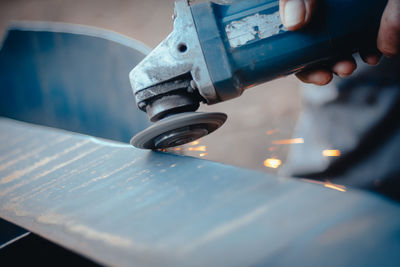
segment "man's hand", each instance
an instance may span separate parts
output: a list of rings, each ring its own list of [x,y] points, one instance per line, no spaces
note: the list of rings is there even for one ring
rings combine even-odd
[[[361,59],[370,65],[374,65],[378,64],[382,54],[388,57],[398,56],[400,52],[400,0],[389,0],[382,17],[377,43],[379,51],[373,53],[366,51],[360,51]],[[309,23],[317,3],[319,0],[280,0],[280,13],[284,26],[290,30],[296,30],[300,29]],[[306,83],[311,83],[319,85],[326,85],[333,79],[333,73],[341,77],[346,77],[352,74],[357,67],[354,58],[350,56],[335,63],[331,69],[318,69],[301,72],[295,75],[301,80]]]

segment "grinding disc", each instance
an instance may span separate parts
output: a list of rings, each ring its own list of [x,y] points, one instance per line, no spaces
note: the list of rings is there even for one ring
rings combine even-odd
[[[153,125],[144,130],[133,137],[130,142],[134,147],[145,149],[159,149],[182,145],[193,141],[211,133],[223,125],[227,118],[227,115],[223,113],[211,113],[191,112],[187,112],[169,116],[157,122]]]

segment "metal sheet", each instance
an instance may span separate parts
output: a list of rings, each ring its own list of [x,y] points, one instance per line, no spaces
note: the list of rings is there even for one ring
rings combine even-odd
[[[59,128],[128,143],[133,135],[146,128],[150,124],[145,113],[137,109],[129,82],[129,72],[150,50],[138,42],[113,32],[85,26],[61,23],[47,22],[14,22],[10,26],[1,48],[0,55],[0,116],[7,117],[27,122]]]
[[[400,208],[398,204],[372,194],[353,191],[341,192],[314,184],[274,176],[193,158],[139,150],[127,145],[5,119],[0,119],[0,216],[25,228],[101,263],[119,266],[263,266],[300,265],[311,266],[395,266],[399,263],[400,239]]]

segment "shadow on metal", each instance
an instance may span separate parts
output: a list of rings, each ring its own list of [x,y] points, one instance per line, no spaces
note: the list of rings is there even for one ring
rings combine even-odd
[[[2,45],[0,53],[0,115],[18,120],[67,130],[128,143],[132,136],[147,127],[149,123],[145,114],[137,109],[134,100],[128,77],[129,71],[148,53],[149,49],[140,43],[113,32],[85,26],[57,23],[35,22],[21,22],[11,24]]]

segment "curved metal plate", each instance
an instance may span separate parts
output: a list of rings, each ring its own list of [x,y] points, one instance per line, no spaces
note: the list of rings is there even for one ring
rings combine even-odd
[[[19,120],[68,130],[128,143],[132,135],[146,128],[149,124],[147,117],[143,112],[137,109],[130,85],[128,76],[131,69],[144,58],[149,49],[138,42],[113,32],[85,26],[59,23],[35,22],[12,23],[3,42],[0,54],[0,115]]]

